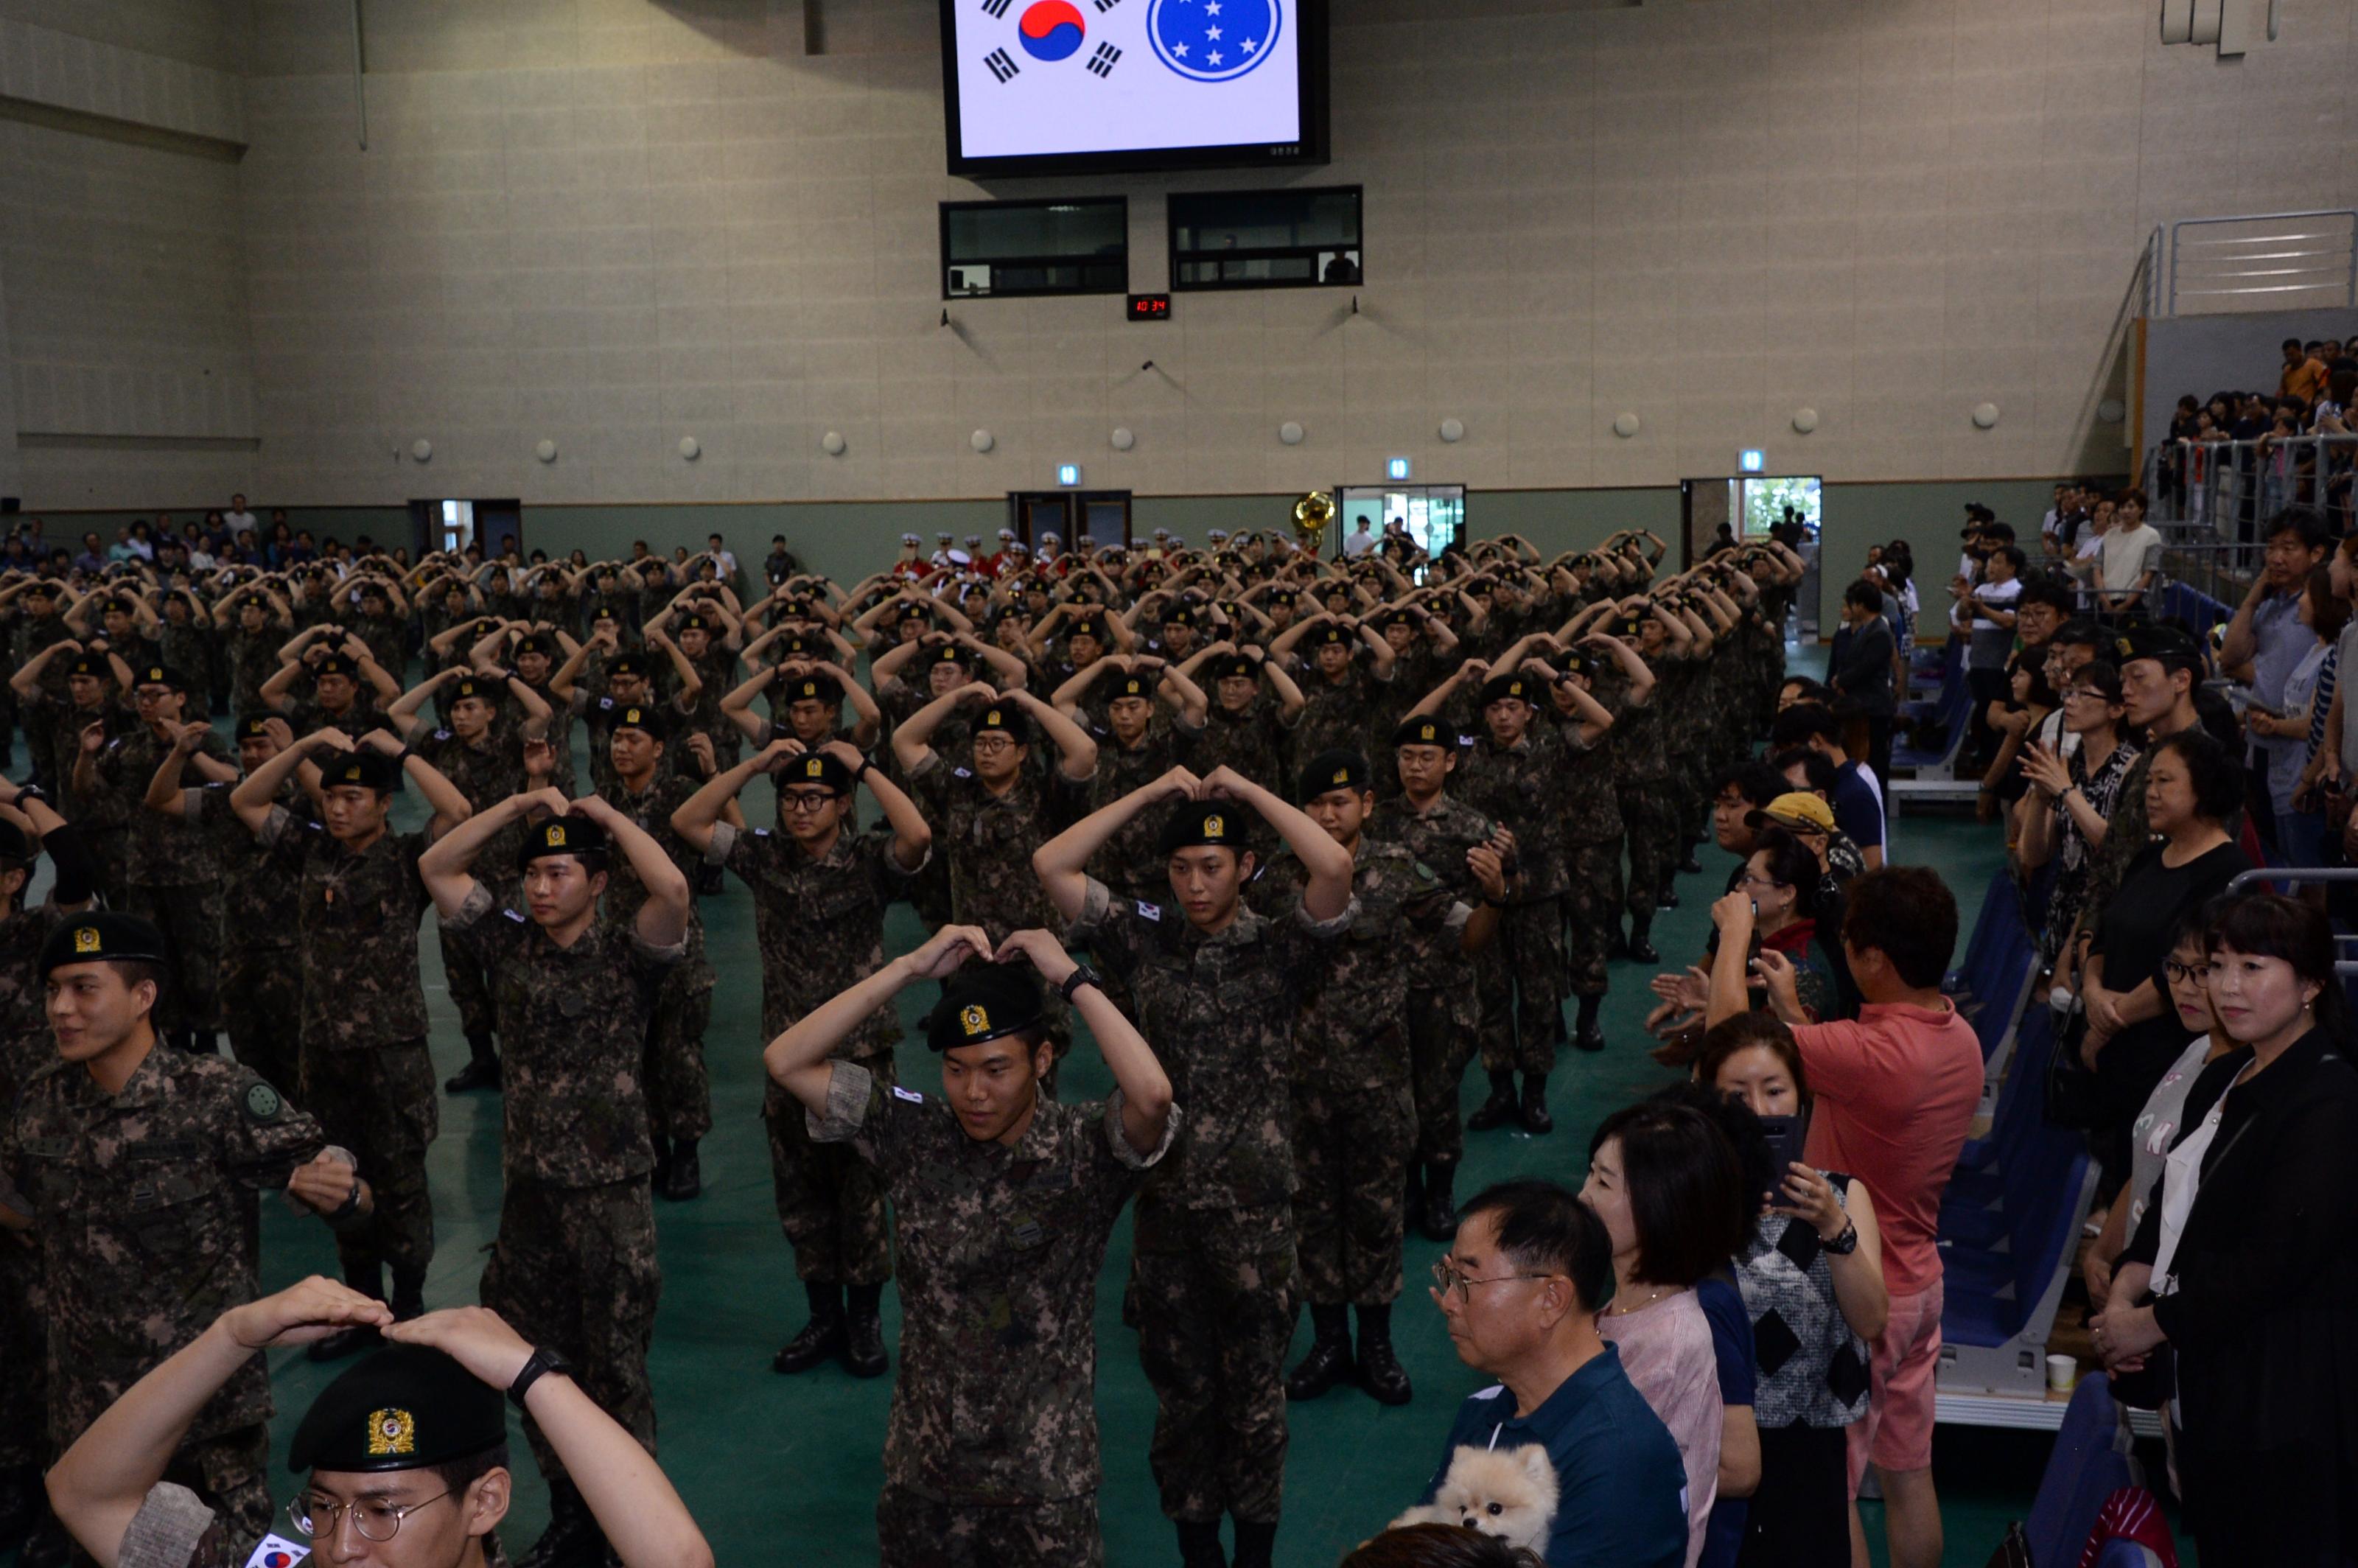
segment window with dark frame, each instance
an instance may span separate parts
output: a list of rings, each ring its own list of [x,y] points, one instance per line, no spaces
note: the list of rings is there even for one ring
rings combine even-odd
[[[1361,233],[1361,187],[1174,193],[1167,199],[1172,290],[1358,286],[1364,276]]]
[[[1128,231],[1126,197],[941,203],[942,297],[946,299],[1067,294],[1125,294],[1128,290]]]

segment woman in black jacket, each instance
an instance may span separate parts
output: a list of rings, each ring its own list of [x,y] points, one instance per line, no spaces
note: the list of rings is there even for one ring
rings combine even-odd
[[[2240,1047],[2210,1065],[2194,1085],[2162,1182],[2117,1272],[2108,1308],[2091,1326],[2108,1369],[2138,1370],[2165,1345],[2174,1358],[2176,1396],[2171,1413],[2186,1519],[2205,1563],[2268,1564],[2279,1568],[2346,1563],[2358,1546],[2358,1087],[2347,1003],[2333,973],[2334,938],[2323,915],[2292,898],[2259,893],[2226,902],[2209,931],[2211,998],[2223,1027]]]
[[[1845,589],[1842,613],[1849,633],[1843,659],[1830,673],[1829,684],[1844,697],[1866,720],[1868,732],[1867,764],[1882,788],[1888,789],[1893,731],[1897,706],[1894,684],[1898,653],[1889,622],[1884,618],[1884,591],[1870,581],[1862,579]]]

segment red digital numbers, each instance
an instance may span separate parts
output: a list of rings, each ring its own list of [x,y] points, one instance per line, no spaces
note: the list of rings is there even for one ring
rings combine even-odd
[[[1166,319],[1170,314],[1171,305],[1169,295],[1128,295],[1128,319],[1136,321]]]

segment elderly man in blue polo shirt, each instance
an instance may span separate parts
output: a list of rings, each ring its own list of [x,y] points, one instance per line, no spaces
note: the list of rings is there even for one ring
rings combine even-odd
[[[1594,1315],[1612,1288],[1611,1245],[1602,1222],[1570,1190],[1552,1183],[1527,1179],[1493,1185],[1463,1206],[1453,1248],[1434,1267],[1435,1296],[1461,1359],[1499,1380],[1463,1402],[1422,1501],[1432,1502],[1459,1446],[1509,1450],[1537,1444],[1547,1450],[1557,1475],[1560,1497],[1543,1554],[1549,1568],[1682,1568],[1689,1543],[1684,1468],[1673,1439],[1622,1368],[1617,1350],[1597,1334]]]

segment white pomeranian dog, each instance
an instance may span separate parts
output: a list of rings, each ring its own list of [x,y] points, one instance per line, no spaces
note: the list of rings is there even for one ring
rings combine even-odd
[[[1552,1461],[1543,1446],[1531,1444],[1503,1452],[1462,1445],[1456,1448],[1433,1503],[1411,1509],[1390,1523],[1394,1529],[1422,1523],[1439,1523],[1474,1529],[1528,1550],[1543,1551],[1558,1502],[1559,1489]]]

